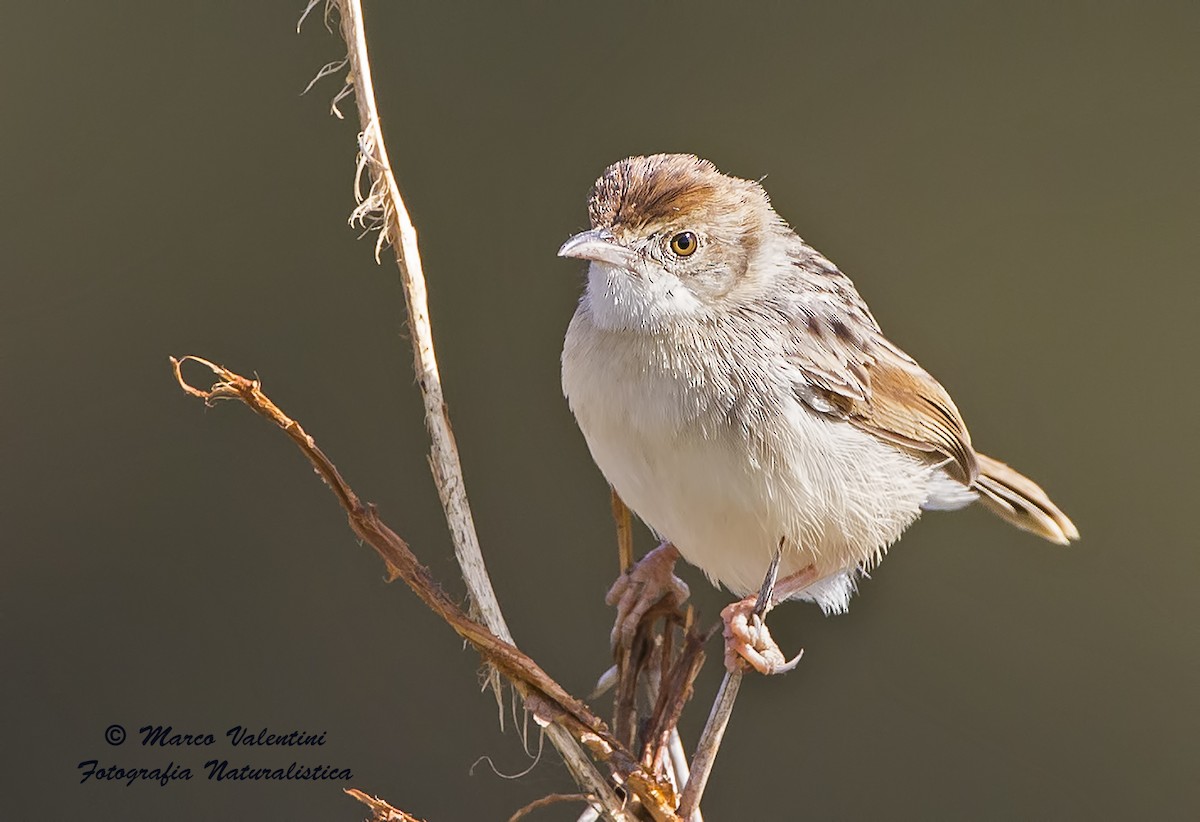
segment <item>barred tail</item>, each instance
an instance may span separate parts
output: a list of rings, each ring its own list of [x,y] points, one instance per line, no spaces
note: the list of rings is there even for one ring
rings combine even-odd
[[[1036,534],[1052,542],[1064,545],[1079,538],[1079,533],[1071,521],[1049,498],[1037,484],[1005,464],[982,454],[977,454],[980,473],[973,487],[980,495],[979,500],[996,514],[1018,527]]]

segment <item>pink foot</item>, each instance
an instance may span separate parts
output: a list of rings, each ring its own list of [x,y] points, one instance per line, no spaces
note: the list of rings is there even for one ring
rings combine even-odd
[[[724,608],[721,613],[724,622],[725,652],[724,660],[726,669],[734,673],[740,665],[747,664],[764,675],[785,673],[795,668],[800,660],[803,650],[789,662],[772,637],[761,616],[755,613],[758,596],[751,595]]]
[[[630,644],[641,621],[652,608],[665,600],[668,607],[676,607],[684,602],[690,594],[688,586],[673,573],[675,563],[679,557],[679,552],[673,545],[665,542],[646,555],[631,568],[617,579],[606,595],[606,603],[617,607],[617,615],[611,636],[612,647]]]

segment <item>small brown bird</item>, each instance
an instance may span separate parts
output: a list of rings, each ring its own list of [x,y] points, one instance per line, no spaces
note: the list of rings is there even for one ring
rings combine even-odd
[[[815,600],[827,613],[846,610],[858,574],[880,562],[886,550],[925,509],[958,509],[976,500],[1018,527],[1062,545],[1079,537],[1076,528],[1036,484],[1002,463],[976,452],[962,418],[944,387],[887,339],[850,280],[831,262],[807,244],[776,214],[760,184],[721,174],[711,163],[690,155],[664,154],[626,159],[609,167],[592,188],[588,206],[592,228],[567,240],[558,255],[589,260],[586,289],[568,330],[562,359],[564,391],[599,469],[625,502],[664,541],[614,586],[609,599],[619,606],[616,634],[629,635],[647,609],[666,592],[687,596],[672,567],[680,555],[744,599],[725,608],[726,664],[732,671],[740,657],[765,674],[792,668],[756,614],[756,593],[778,551],[780,577],[770,604],[789,598]]]

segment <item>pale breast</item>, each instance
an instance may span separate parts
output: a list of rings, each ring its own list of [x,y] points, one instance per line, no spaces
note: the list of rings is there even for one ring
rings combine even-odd
[[[676,545],[685,559],[740,596],[757,589],[782,536],[786,546],[782,573],[787,574],[814,562],[825,575],[875,562],[918,514],[928,486],[930,469],[925,463],[845,423],[812,413],[797,400],[784,381],[732,379],[710,358],[697,357],[691,347],[646,334],[596,329],[582,309],[570,324],[563,355],[563,387],[597,466],[626,503],[658,534]],[[770,402],[746,394],[748,387],[772,393]]]

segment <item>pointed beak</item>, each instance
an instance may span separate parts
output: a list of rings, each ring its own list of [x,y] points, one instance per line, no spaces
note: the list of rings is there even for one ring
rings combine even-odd
[[[618,242],[608,228],[599,228],[579,233],[567,240],[559,249],[558,256],[592,261],[627,270],[632,269],[639,259],[637,254]]]

